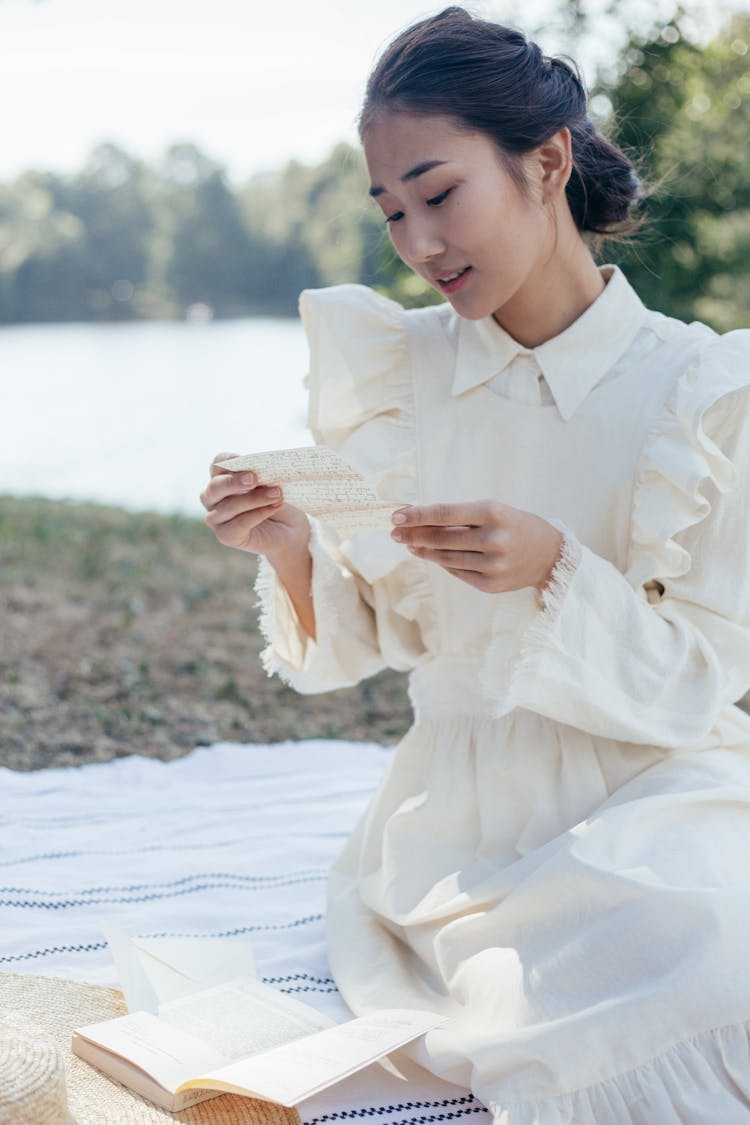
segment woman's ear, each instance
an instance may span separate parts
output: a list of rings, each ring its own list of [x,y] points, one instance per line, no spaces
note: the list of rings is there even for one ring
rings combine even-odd
[[[570,129],[564,125],[561,129],[535,150],[535,160],[537,167],[538,182],[543,203],[549,203],[564,192],[572,171],[572,141]]]

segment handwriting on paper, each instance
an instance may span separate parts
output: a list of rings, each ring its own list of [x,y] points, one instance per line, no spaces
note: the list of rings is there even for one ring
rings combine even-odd
[[[227,459],[216,463],[219,467],[234,471],[254,471],[259,484],[282,486],[284,500],[335,528],[342,534],[357,530],[390,529],[392,512],[405,505],[380,499],[362,475],[334,450],[326,446],[312,446],[260,452]]]

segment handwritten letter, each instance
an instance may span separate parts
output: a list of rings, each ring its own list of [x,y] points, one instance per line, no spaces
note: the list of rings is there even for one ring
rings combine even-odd
[[[228,459],[216,464],[232,472],[251,470],[256,474],[259,484],[277,485],[282,488],[284,500],[337,529],[343,535],[356,530],[391,529],[391,514],[404,504],[381,500],[362,475],[334,450],[326,446],[313,446],[261,452]]]

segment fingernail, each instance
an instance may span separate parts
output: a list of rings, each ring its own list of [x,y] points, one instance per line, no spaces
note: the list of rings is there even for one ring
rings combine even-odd
[[[273,487],[268,490],[268,495],[271,497],[276,497],[280,496],[281,492],[280,488],[277,487]]]
[[[395,512],[392,517],[392,521],[397,524],[404,523],[407,518],[405,514],[400,512]]]
[[[243,484],[252,484],[254,481],[254,473],[245,473],[240,476],[240,482]]]
[[[402,536],[401,531],[395,530],[391,532],[391,536],[395,541],[402,542]]]

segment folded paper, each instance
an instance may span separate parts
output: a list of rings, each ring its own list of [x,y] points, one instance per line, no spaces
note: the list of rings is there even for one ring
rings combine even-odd
[[[183,938],[160,937],[156,938],[130,937],[108,920],[98,919],[109,945],[120,984],[130,1013],[140,1010],[158,1014],[159,1004],[191,995],[198,991],[244,976],[254,976],[256,971],[252,946],[247,942],[223,939]]]

